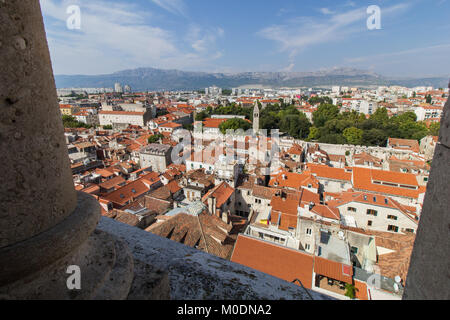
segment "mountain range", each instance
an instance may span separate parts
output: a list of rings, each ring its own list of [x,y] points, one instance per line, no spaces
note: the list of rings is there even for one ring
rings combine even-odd
[[[57,88],[113,88],[115,83],[128,84],[135,91],[152,90],[196,90],[214,85],[224,88],[253,87],[269,87],[276,88],[289,87],[328,87],[333,85],[367,87],[386,85],[396,85],[408,87],[425,86],[432,86],[436,88],[447,88],[450,77],[408,78],[390,78],[368,71],[349,68],[336,68],[311,72],[259,72],[225,73],[194,72],[175,70],[167,70],[152,68],[139,68],[116,72],[111,74],[97,75],[55,75],[55,79]]]

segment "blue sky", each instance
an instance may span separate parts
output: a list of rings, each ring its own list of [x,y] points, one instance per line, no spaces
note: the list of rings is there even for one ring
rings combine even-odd
[[[441,75],[450,75],[450,0],[379,0],[365,1],[351,0],[336,1],[322,0],[136,0],[40,0],[55,74],[103,74],[131,68],[146,67],[192,71],[221,72],[270,71],[314,71],[339,67],[352,67],[376,72],[383,75],[405,77]],[[381,30],[368,30],[366,23],[368,16],[366,10],[369,5],[378,5],[381,10]],[[70,5],[79,5],[81,12],[81,30],[71,30],[66,27],[66,21],[70,15],[65,12]]]

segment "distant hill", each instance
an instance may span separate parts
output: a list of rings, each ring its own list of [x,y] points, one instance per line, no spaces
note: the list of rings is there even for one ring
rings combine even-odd
[[[151,68],[140,68],[136,69],[120,71],[115,73],[102,75],[55,75],[57,88],[84,87],[104,87],[113,88],[116,82],[130,85],[133,90],[191,90],[200,89],[214,85],[224,88],[233,88],[243,86],[256,85],[276,88],[285,87],[322,87],[335,85],[346,86],[361,86],[365,87],[383,85],[398,85],[410,87],[420,86],[447,87],[449,78],[438,77],[434,78],[397,80],[387,78],[372,72],[348,68],[338,68],[314,72],[256,72],[234,73],[218,73],[190,72],[175,70],[166,70]]]

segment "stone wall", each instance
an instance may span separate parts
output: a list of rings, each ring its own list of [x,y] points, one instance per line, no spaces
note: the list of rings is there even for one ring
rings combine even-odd
[[[450,189],[449,185],[450,175],[450,98],[445,106],[438,143],[436,147],[423,207],[414,247],[405,287],[404,299],[450,299]]]

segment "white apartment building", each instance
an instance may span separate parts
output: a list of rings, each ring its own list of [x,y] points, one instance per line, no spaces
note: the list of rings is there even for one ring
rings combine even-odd
[[[424,105],[420,105],[414,109],[414,111],[417,117],[417,121],[424,121],[430,119],[437,119],[441,118],[443,111],[443,107],[427,105],[427,106]]]
[[[410,207],[403,205],[391,198],[377,194],[354,192],[344,193],[341,199],[329,201],[328,204],[336,206],[339,210],[344,225],[348,224],[349,220],[355,224],[347,226],[377,231],[397,233],[415,233],[418,226],[418,222],[414,207]]]
[[[147,125],[148,121],[152,118],[150,112],[144,111],[140,112],[120,111],[99,111],[99,122],[101,126],[119,124],[135,125],[143,127]]]

